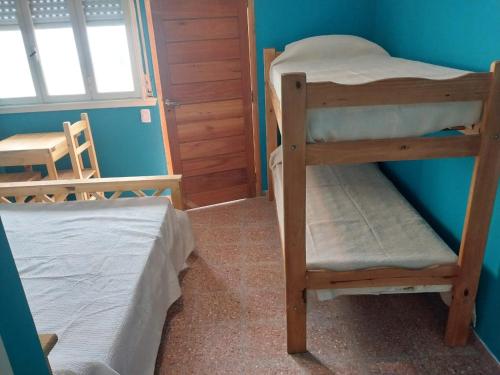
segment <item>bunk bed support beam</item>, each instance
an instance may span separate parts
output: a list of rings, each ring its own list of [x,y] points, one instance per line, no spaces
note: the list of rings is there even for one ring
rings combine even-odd
[[[264,49],[265,83],[265,97],[266,119],[266,140],[267,160],[269,161],[271,153],[278,147],[277,140],[277,118],[274,111],[273,104],[272,88],[269,81],[269,75],[271,63],[276,57],[276,49]],[[272,175],[270,167],[268,164],[267,171],[267,180],[268,186],[267,197],[269,201],[273,201],[274,197]]]
[[[481,144],[479,154],[476,158],[469,197],[458,262],[460,269],[460,274],[454,286],[452,302],[450,308],[445,337],[445,342],[452,346],[465,345],[468,338],[472,316],[488,234],[500,173],[500,61],[491,64],[492,80],[489,97],[485,105],[481,127]]]
[[[388,286],[398,286],[402,287],[420,285],[452,285],[459,273],[459,267],[453,264],[421,269],[387,268],[347,271],[315,270],[307,270],[306,275],[306,283],[307,289],[315,289],[350,288]]]
[[[282,76],[282,104],[284,109],[282,121],[283,175],[284,223],[284,231],[283,244],[285,263],[286,293],[287,349],[289,354],[306,352],[306,244],[305,238],[306,216],[306,122],[306,76],[303,72],[298,74],[287,74]]]
[[[351,164],[400,160],[410,160],[457,157],[477,156],[480,148],[481,138],[478,134],[468,136],[455,136],[432,138],[413,137],[407,138],[345,141],[309,144],[306,147],[306,161],[307,165]]]

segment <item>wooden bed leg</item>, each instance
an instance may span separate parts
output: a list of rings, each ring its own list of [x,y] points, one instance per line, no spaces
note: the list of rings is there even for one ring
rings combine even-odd
[[[472,316],[484,254],[500,173],[500,62],[496,62],[491,66],[494,77],[488,102],[486,103],[483,114],[483,121],[481,129],[481,145],[479,154],[476,159],[473,175],[459,257],[460,272],[453,291],[453,298],[450,308],[445,337],[445,342],[451,346],[465,345],[468,338]]]
[[[271,169],[269,163],[271,154],[277,147],[277,128],[278,126],[273,108],[269,83],[269,72],[272,61],[276,58],[276,49],[264,49],[264,62],[265,70],[264,74],[265,80],[265,97],[266,119],[266,138],[267,160],[267,176],[268,186],[267,197],[270,202],[274,199],[274,194]]]
[[[287,74],[282,76],[282,110],[283,114],[282,133],[283,160],[284,234],[284,249],[286,286],[287,349],[289,354],[306,352],[306,303],[305,299],[306,283],[306,260],[305,237],[306,215],[306,168],[305,159],[306,137],[306,74]]]

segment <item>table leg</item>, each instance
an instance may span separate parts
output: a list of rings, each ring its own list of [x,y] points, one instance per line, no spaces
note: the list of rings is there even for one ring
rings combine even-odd
[[[51,155],[47,160],[46,166],[48,174],[48,178],[51,180],[56,180],[58,179],[58,175],[56,165],[54,160]],[[61,195],[56,195],[55,194],[54,199],[56,202],[63,201],[67,198],[67,195],[63,194]]]
[[[48,174],[48,178],[52,180],[56,180],[58,179],[58,175],[55,163],[53,159],[51,158],[50,157],[47,161],[46,166]]]

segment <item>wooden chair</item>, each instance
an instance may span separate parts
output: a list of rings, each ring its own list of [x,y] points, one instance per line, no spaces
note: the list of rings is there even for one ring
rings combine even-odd
[[[68,145],[68,149],[71,161],[72,169],[60,171],[58,173],[60,179],[80,179],[101,178],[98,164],[88,115],[85,113],[81,113],[81,120],[72,124],[69,122],[64,122],[63,125]],[[84,152],[87,152],[90,164],[90,168],[85,168],[84,162],[82,156]],[[79,199],[89,199],[89,195],[87,193],[83,193]],[[80,145],[80,138],[83,134],[84,139]]]

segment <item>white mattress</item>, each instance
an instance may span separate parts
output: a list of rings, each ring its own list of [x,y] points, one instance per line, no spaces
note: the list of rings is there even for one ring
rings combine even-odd
[[[308,38],[288,45],[283,53],[273,62],[270,72],[270,81],[281,98],[281,77],[283,73],[306,72],[308,82],[332,82],[351,85],[361,84],[383,79],[409,77],[435,79],[447,79],[459,77],[469,72],[414,61],[391,57],[386,51],[379,46],[359,37],[338,35]],[[478,122],[481,116],[482,102],[452,102],[427,104],[370,106],[309,109],[307,116],[307,139],[308,143],[345,140],[388,138],[418,136],[457,126],[470,126]]]
[[[153,374],[163,326],[168,308],[181,294],[178,275],[185,265],[185,260],[194,247],[194,240],[186,213],[174,210],[167,198],[122,199],[105,201],[68,202],[57,204],[1,205],[0,212],[7,235],[22,281],[38,332],[45,333],[57,333],[60,340],[48,357],[55,374],[101,375]]]
[[[343,271],[389,267],[400,267],[410,269],[419,269],[439,265],[456,263],[457,257],[382,173],[376,164],[364,164],[347,166],[307,166],[306,225],[306,260],[308,269],[325,269],[337,271]],[[272,169],[275,195],[281,234],[283,237],[282,155],[280,146],[272,155],[270,163]],[[452,286],[446,286],[352,289],[336,290],[334,294],[373,294],[397,292],[448,291]]]

